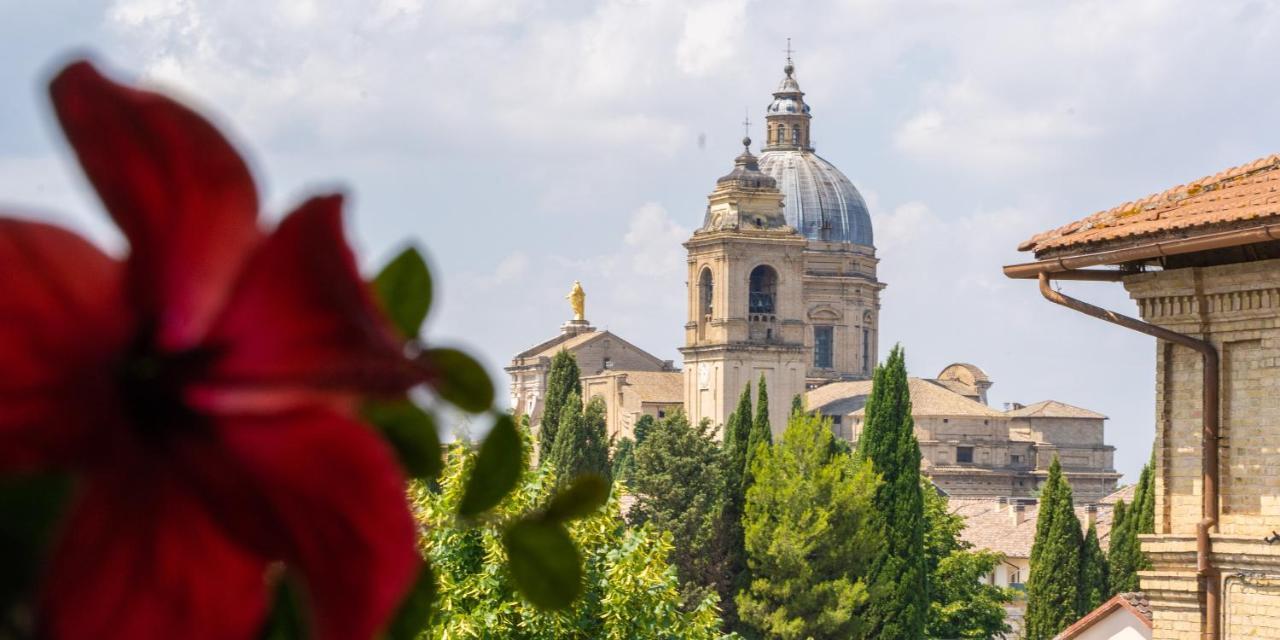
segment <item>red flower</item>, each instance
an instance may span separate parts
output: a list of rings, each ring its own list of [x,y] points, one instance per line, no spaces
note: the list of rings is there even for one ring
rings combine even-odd
[[[47,224],[0,218],[0,474],[70,469],[81,482],[47,565],[39,600],[40,634],[49,638],[243,638],[255,636],[264,619],[272,587],[265,569],[280,560],[302,577],[319,637],[345,640],[371,637],[381,628],[410,586],[419,567],[412,520],[404,496],[404,477],[391,450],[373,430],[353,418],[354,401],[363,395],[401,393],[418,381],[387,321],[374,307],[342,232],[340,195],[307,200],[269,233],[259,228],[257,192],[244,162],[224,138],[201,116],[161,95],[116,85],[83,61],[67,67],[52,81],[51,94],[58,118],[88,177],[130,245],[126,259],[115,260],[71,232]]]

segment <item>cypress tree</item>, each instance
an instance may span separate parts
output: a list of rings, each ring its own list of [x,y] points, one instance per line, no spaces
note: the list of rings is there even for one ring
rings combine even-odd
[[[592,398],[584,412],[578,392],[571,392],[562,411],[556,442],[549,459],[556,469],[557,486],[566,486],[579,476],[588,473],[598,474],[608,482],[611,478],[608,445],[606,437],[605,415],[606,409],[603,399],[596,397]]]
[[[538,434],[538,459],[540,463],[551,455],[559,428],[561,415],[570,394],[576,392],[580,400],[582,392],[580,380],[580,371],[575,357],[566,350],[562,349],[553,357],[549,367],[544,395],[544,408]]]
[[[1108,583],[1108,570],[1107,559],[1102,550],[1097,536],[1096,525],[1091,523],[1085,536],[1081,556],[1081,577],[1080,581],[1081,593],[1081,603],[1077,615],[1082,616],[1092,611],[1111,596]]]
[[[758,385],[756,412],[747,441],[747,451],[745,483],[743,491],[744,495],[751,483],[751,479],[749,471],[751,462],[754,458],[758,446],[762,443],[772,444],[772,432],[769,417],[769,402],[766,382],[763,374],[761,374]]]
[[[652,415],[644,414],[638,418],[633,428],[634,440],[637,446],[643,443],[646,438],[656,425],[656,420]]]
[[[741,395],[736,409],[729,417],[724,428],[723,454],[722,459],[725,466],[720,530],[723,536],[720,544],[725,556],[722,602],[732,602],[738,591],[746,587],[749,582],[745,549],[743,515],[745,502],[748,448],[752,428],[751,385],[748,381]],[[737,631],[739,624],[736,615],[736,606],[724,610],[724,618],[729,629]]]
[[[1061,473],[1060,463],[1055,457],[1042,493],[1052,497],[1040,507],[1037,525],[1037,538],[1033,545],[1028,590],[1025,623],[1027,640],[1049,640],[1077,619],[1081,600],[1081,558],[1084,542],[1079,520],[1075,516],[1071,488]],[[1040,519],[1049,519],[1043,528]],[[1044,529],[1043,539],[1039,534]]]
[[[1137,510],[1137,501],[1131,509],[1122,501],[1118,501],[1114,507],[1112,528],[1108,556],[1111,586],[1113,593],[1135,591],[1139,590],[1139,579],[1137,573],[1144,566],[1144,562],[1137,538],[1137,526],[1140,521],[1140,515]]]
[[[1143,467],[1131,511],[1137,516],[1134,529],[1136,534],[1147,534],[1154,533],[1154,476],[1153,472],[1154,456],[1151,461]]]
[[[929,608],[925,557],[922,553],[925,526],[919,469],[921,456],[915,434],[903,349],[895,345],[885,364],[876,368],[871,394],[866,405],[866,424],[858,448],[859,456],[870,461],[883,480],[875,494],[875,506],[886,541],[885,548],[872,565],[869,580],[873,596],[868,611],[873,638],[915,640],[922,637]]]
[[[797,394],[793,396],[791,403],[790,415],[792,416],[805,413],[805,402],[802,394]]]

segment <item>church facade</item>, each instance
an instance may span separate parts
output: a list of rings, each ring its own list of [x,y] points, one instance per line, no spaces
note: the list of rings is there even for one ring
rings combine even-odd
[[[777,402],[771,403],[771,423],[776,432],[785,427],[788,398],[831,381],[869,379],[877,359],[876,349],[881,284],[876,277],[876,258],[869,212],[862,197],[846,176],[816,153],[811,143],[812,115],[788,59],[783,79],[766,111],[766,143],[759,158],[751,155],[749,137],[731,172],[718,180],[710,197],[702,225],[685,244],[688,254],[686,340],[681,352],[684,358],[685,409],[691,420],[723,425],[743,389],[763,378]]]

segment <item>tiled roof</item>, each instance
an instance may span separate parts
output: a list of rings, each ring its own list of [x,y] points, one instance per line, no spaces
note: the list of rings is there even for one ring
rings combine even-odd
[[[667,403],[683,403],[683,374],[679,372],[629,371],[616,372],[625,375],[627,384],[631,386],[639,396],[642,402]]]
[[[1021,408],[1008,411],[1004,413],[1011,417],[1036,418],[1073,418],[1106,419],[1105,415],[1086,409],[1053,400],[1045,400]]]
[[[960,537],[978,548],[999,552],[1010,558],[1029,558],[1034,540],[1039,507],[1039,503],[1025,504],[1025,516],[1020,524],[1014,525],[1010,511],[1013,505],[1000,505],[997,499],[953,497],[948,500],[951,512],[964,516],[966,525]],[[1098,504],[1096,516],[1096,529],[1102,549],[1108,548],[1112,517],[1112,506],[1108,504]],[[1087,521],[1087,506],[1077,504],[1075,512],[1083,527]]]
[[[1114,504],[1121,500],[1130,505],[1133,503],[1136,492],[1136,484],[1129,484],[1100,499],[1099,503],[1106,504]]]
[[[552,357],[562,350],[567,350],[571,352],[582,345],[606,333],[602,331],[592,331],[579,334],[562,341],[556,343],[532,355],[532,357]]]
[[[1280,155],[1272,155],[1100,212],[1058,228],[1038,234],[1019,245],[1019,250],[1035,252],[1038,257],[1045,251],[1055,255],[1078,253],[1093,249],[1099,244],[1113,244],[1160,235],[1193,236],[1219,230],[1226,226],[1255,222],[1271,223],[1280,220]]]
[[[1001,412],[949,389],[938,381],[913,377],[908,379],[908,387],[912,405],[912,416],[961,416],[1004,417]],[[867,380],[829,383],[806,393],[806,406],[825,415],[863,415],[865,411],[864,405],[871,392],[872,382]]]
[[[1137,624],[1141,624],[1148,629],[1152,629],[1152,614],[1149,601],[1145,593],[1141,592],[1126,592],[1117,594],[1088,613],[1054,637],[1054,640],[1073,640],[1080,637],[1086,630],[1120,610],[1127,611],[1137,619]]]

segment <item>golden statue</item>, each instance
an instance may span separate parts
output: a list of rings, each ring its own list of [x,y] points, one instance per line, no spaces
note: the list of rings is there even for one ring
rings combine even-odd
[[[585,321],[585,293],[580,282],[576,280],[575,281],[570,292],[565,298],[569,301],[574,314],[573,320],[577,322],[581,322]]]

